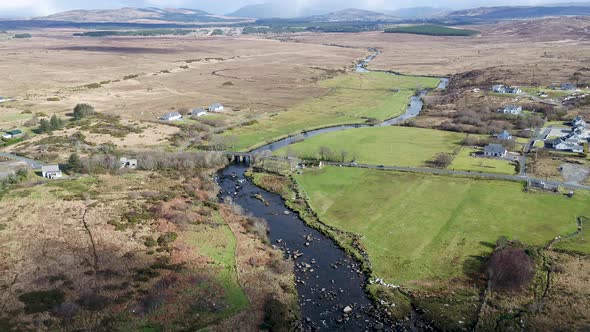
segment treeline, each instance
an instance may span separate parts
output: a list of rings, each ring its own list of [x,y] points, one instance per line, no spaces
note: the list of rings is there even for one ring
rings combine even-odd
[[[191,170],[217,168],[224,166],[227,162],[227,158],[222,154],[217,152],[180,152],[176,153],[172,152],[151,151],[138,153],[135,157],[137,160],[137,169],[151,171],[164,171]],[[113,154],[99,154],[84,158],[79,158],[76,154],[72,154],[68,161],[68,171],[72,172],[88,174],[96,174],[120,170],[119,157]]]
[[[74,36],[87,37],[98,37],[121,36],[150,36],[173,35],[187,35],[195,31],[194,30],[178,29],[153,29],[151,30],[128,30],[120,31],[110,30],[96,31],[92,31],[81,33],[77,33],[73,34]]]
[[[420,35],[443,36],[471,36],[480,34],[479,31],[463,29],[458,29],[435,25],[413,25],[415,26],[410,26],[394,27],[385,29],[384,32],[389,33],[397,33],[416,34]]]

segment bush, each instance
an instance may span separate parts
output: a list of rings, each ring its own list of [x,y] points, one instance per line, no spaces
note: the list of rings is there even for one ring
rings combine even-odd
[[[265,312],[263,325],[262,327],[269,330],[273,332],[277,332],[290,331],[290,324],[288,316],[288,310],[286,305],[280,301],[276,299],[269,299],[265,305],[264,310]]]
[[[26,314],[38,313],[46,311],[56,307],[60,305],[64,302],[65,298],[65,294],[60,290],[50,290],[48,291],[36,291],[23,294],[19,296],[19,300],[25,304],[25,308],[24,309]]]
[[[435,157],[432,162],[435,166],[441,168],[445,168],[449,166],[452,162],[453,161],[453,157],[449,154],[445,153],[440,153],[435,156]]]
[[[95,111],[93,107],[87,104],[81,103],[83,104],[77,104],[74,109],[73,112],[74,117],[77,121],[85,117],[94,115]]]
[[[15,33],[14,38],[19,39],[25,39],[32,38],[32,35],[28,33],[19,33],[21,34],[16,34]]]
[[[160,246],[166,246],[176,240],[178,236],[176,233],[171,232],[160,236],[157,241]]]
[[[525,250],[518,248],[505,248],[495,251],[492,255],[488,264],[488,275],[490,287],[494,289],[517,291],[521,290],[530,283],[534,274],[534,263],[532,258],[526,254]]]

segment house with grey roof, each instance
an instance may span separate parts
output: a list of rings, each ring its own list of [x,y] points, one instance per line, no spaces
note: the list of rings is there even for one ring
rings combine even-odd
[[[46,166],[42,166],[42,169],[41,169],[43,177],[49,179],[55,179],[62,178],[63,174],[59,167],[59,165],[48,165]]]
[[[522,107],[517,105],[508,105],[498,110],[499,113],[507,114],[512,115],[520,115],[522,112]]]
[[[208,111],[213,112],[222,112],[224,110],[224,106],[220,103],[216,103],[214,104],[213,104],[208,107]]]
[[[178,112],[169,112],[171,113],[167,113],[160,117],[160,120],[165,121],[177,121],[182,119],[182,115]]]
[[[513,136],[507,131],[505,129],[504,131],[496,136],[499,140],[512,140]]]
[[[573,91],[577,90],[577,86],[575,84],[571,83],[564,83],[562,84],[561,85],[561,90],[566,91]]]
[[[187,114],[193,117],[200,117],[204,116],[208,114],[208,111],[202,108],[196,108],[192,110]]]
[[[502,158],[506,156],[508,151],[507,150],[503,145],[499,144],[490,144],[485,147],[484,152],[484,156],[489,157],[497,157]]]
[[[571,121],[571,125],[574,127],[586,127],[587,123],[585,122],[581,116],[577,116],[576,118]]]
[[[504,94],[521,94],[522,92],[523,91],[519,88],[514,86],[508,86],[500,84],[501,85],[493,85],[492,87],[492,91],[497,93]]]

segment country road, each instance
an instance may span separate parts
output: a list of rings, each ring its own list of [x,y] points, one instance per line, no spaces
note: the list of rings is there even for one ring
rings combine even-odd
[[[4,152],[0,152],[0,157],[2,157],[13,160],[27,163],[27,165],[33,169],[42,169],[40,168],[46,164],[39,161],[24,157],[9,153]]]

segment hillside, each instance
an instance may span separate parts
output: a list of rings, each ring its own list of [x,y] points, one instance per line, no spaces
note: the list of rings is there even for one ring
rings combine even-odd
[[[481,20],[497,20],[510,19],[533,18],[537,18],[555,16],[590,16],[590,6],[579,5],[577,6],[533,6],[511,7],[507,6],[501,7],[483,7],[471,9],[456,11],[447,14],[446,17],[456,19]]]
[[[590,18],[586,17],[556,17],[554,18],[547,18],[523,20],[513,20],[496,23],[492,25],[486,25],[478,26],[478,29],[483,31],[486,35],[493,35],[512,36],[530,39],[549,40],[561,40],[565,39],[580,40],[590,40]]]
[[[147,8],[120,8],[122,9],[104,10],[75,10],[63,12],[48,16],[36,18],[36,20],[79,22],[119,22],[142,23],[179,22],[185,23],[206,22],[221,22],[231,20],[230,18],[217,16],[200,10],[186,9],[169,9]]]
[[[398,17],[404,19],[429,18],[437,16],[440,16],[452,11],[452,10],[444,8],[426,7],[412,7],[408,8],[402,8],[395,10],[385,11],[386,14]]]

